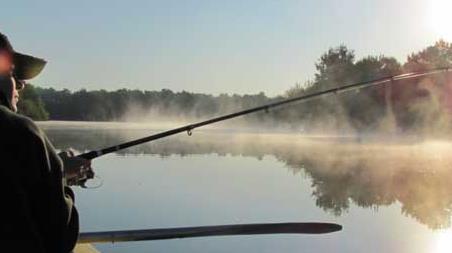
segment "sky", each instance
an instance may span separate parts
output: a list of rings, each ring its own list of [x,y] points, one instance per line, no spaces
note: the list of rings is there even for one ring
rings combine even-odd
[[[0,31],[8,36],[16,50],[46,59],[48,63],[42,74],[29,82],[38,86],[75,90],[83,88],[90,90],[99,89],[114,90],[122,88],[146,90],[159,90],[164,89],[214,94],[255,94],[262,92],[270,96],[281,94],[297,83],[303,83],[313,78],[319,57],[330,48],[343,44],[354,51],[358,59],[370,55],[383,55],[396,57],[400,62],[404,62],[408,54],[421,50],[441,38],[452,41],[452,29],[445,24],[452,24],[448,11],[452,8],[451,0],[316,0],[308,1],[226,0],[220,1],[174,0],[156,1],[134,0],[122,1],[108,0],[92,0],[64,1],[52,0],[28,1],[16,0],[3,3],[0,12]]]

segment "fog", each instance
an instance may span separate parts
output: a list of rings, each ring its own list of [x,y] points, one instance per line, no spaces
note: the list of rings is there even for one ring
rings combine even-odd
[[[298,102],[271,109],[266,112],[259,112],[206,126],[210,129],[224,128],[229,129],[263,132],[283,132],[302,133],[307,135],[354,136],[361,138],[383,139],[394,138],[417,138],[427,140],[431,138],[438,139],[447,139],[451,136],[452,110],[452,81],[451,74],[440,74],[434,76],[391,82],[383,85],[335,94],[330,94],[306,101]],[[284,96],[264,99],[260,96],[249,98],[251,102],[239,102],[235,103],[230,99],[215,97],[211,110],[205,108],[206,102],[200,98],[190,100],[190,106],[182,107],[177,101],[154,105],[149,107],[130,101],[126,111],[119,121],[135,124],[139,123],[163,129],[173,128],[201,121],[261,105],[314,92],[300,88]]]
[[[262,158],[266,156],[272,156],[285,165],[290,172],[302,175],[310,179],[313,197],[318,207],[332,214],[339,216],[347,212],[352,204],[371,209],[397,204],[401,206],[401,213],[432,229],[448,228],[451,224],[452,206],[452,168],[452,141],[450,137],[452,132],[452,79],[450,74],[392,82],[384,85],[343,93],[324,96],[301,103],[297,103],[192,130],[193,137],[184,133],[117,152],[118,156],[143,155],[155,155],[167,160],[173,156],[212,155]],[[218,101],[214,109],[207,114],[200,114],[196,108],[202,108],[202,102],[196,101],[184,110],[178,109],[170,104],[150,108],[132,103],[123,118],[124,122],[95,123],[79,122],[44,122],[40,123],[59,149],[73,148],[81,152],[99,149],[199,121],[248,108],[244,102],[237,106],[231,106],[230,102],[223,104]],[[302,89],[275,100],[307,94],[316,90]],[[251,108],[260,104],[248,104]]]
[[[156,155],[167,160],[174,156],[210,155],[263,158],[267,156],[274,157],[286,166],[289,171],[310,178],[312,190],[317,206],[330,213],[339,216],[347,212],[352,203],[364,208],[377,209],[381,206],[400,204],[402,213],[433,229],[450,227],[450,220],[452,208],[452,189],[450,185],[452,178],[452,156],[452,142],[440,140],[420,140],[415,138],[393,139],[364,139],[354,136],[321,136],[280,133],[249,133],[225,131],[218,129],[196,130],[191,137],[183,134],[124,150],[116,154],[121,156],[140,155]],[[67,123],[64,128],[60,122],[58,126],[52,126],[48,123],[44,128],[58,149],[73,148],[80,151],[93,150],[158,131],[150,129],[140,129],[135,126],[131,128],[104,128],[103,124],[85,124],[83,128],[77,130],[73,123]]]

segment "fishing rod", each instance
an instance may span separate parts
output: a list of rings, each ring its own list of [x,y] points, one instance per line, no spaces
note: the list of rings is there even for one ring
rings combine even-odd
[[[86,232],[79,235],[78,243],[94,243],[117,242],[172,239],[183,238],[214,236],[241,235],[274,234],[323,234],[335,232],[342,230],[342,226],[334,223],[327,223],[310,222],[306,223],[274,223],[252,224],[244,224],[226,225],[210,226],[192,227],[170,228],[147,229],[141,230],[108,231],[100,232]]]
[[[183,132],[187,132],[190,137],[192,134],[192,130],[200,127],[222,121],[257,112],[262,111],[267,111],[272,108],[295,102],[304,101],[320,97],[320,96],[353,90],[371,86],[375,86],[390,83],[401,80],[416,78],[442,73],[446,73],[452,71],[448,66],[447,68],[440,68],[397,75],[387,76],[372,80],[359,82],[328,89],[321,91],[284,100],[256,107],[214,118],[162,132],[142,138],[137,139],[116,145],[97,150],[90,151],[79,155],[79,157],[86,159],[91,160],[110,153],[119,151],[130,147],[149,142]]]

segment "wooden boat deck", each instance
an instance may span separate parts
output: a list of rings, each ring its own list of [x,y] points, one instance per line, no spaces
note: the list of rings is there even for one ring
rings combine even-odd
[[[76,253],[100,253],[100,251],[99,251],[92,246],[92,244],[86,243],[81,243],[77,244],[73,252]]]

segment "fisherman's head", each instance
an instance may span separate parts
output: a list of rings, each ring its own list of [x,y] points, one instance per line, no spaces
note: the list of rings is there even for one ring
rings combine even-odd
[[[17,104],[19,97],[19,91],[25,87],[25,80],[33,78],[41,72],[46,63],[44,60],[31,56],[19,53],[14,50],[11,44],[6,36],[0,33],[0,104],[6,106],[12,110],[17,112]]]

